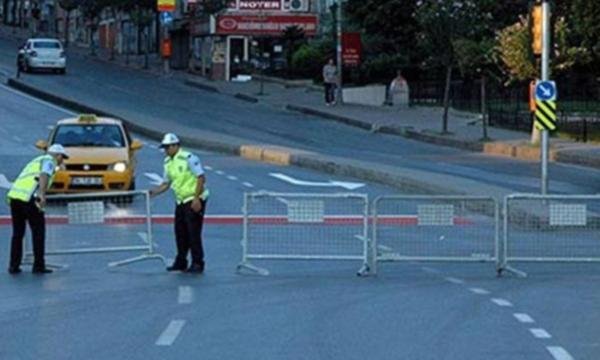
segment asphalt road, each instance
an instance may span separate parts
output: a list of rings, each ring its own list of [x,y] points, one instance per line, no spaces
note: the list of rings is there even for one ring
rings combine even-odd
[[[97,107],[111,109],[125,118],[176,123],[239,137],[254,142],[263,142],[372,162],[374,167],[381,165],[389,165],[441,174],[448,174],[507,189],[507,192],[540,192],[540,167],[538,163],[493,157],[419,142],[388,135],[374,134],[358,129],[308,116],[288,112],[260,104],[251,104],[224,96],[189,88],[176,78],[161,78],[101,62],[86,60],[73,54],[69,59],[69,72],[66,77],[43,74],[23,75],[26,82]],[[571,165],[549,164],[549,188],[552,193],[573,194],[598,194],[597,181],[600,171]],[[0,65],[7,73],[13,69],[15,44],[5,40],[0,40]]]
[[[34,276],[26,272],[16,277],[0,272],[0,359],[167,359],[185,357],[208,359],[509,359],[597,359],[600,355],[599,327],[600,317],[600,292],[595,284],[600,278],[600,268],[590,265],[539,265],[523,267],[533,273],[528,279],[509,277],[497,279],[491,264],[433,264],[417,263],[383,264],[377,278],[359,278],[353,275],[360,264],[356,262],[319,262],[263,261],[258,263],[271,271],[271,276],[235,275],[234,270],[241,257],[240,225],[208,224],[204,232],[208,263],[206,275],[166,274],[160,262],[154,261],[108,270],[105,264],[132,254],[73,255],[48,257],[49,261],[68,264],[69,268],[45,277]],[[286,183],[268,175],[276,171],[303,180],[328,182],[329,176],[299,169],[274,166],[196,150],[202,158],[213,195],[208,206],[208,215],[240,215],[242,193],[249,190],[266,190],[286,192],[338,192],[338,188],[306,188]],[[39,152],[31,144],[48,135],[48,128],[68,113],[0,87],[0,172],[12,180],[23,164]],[[142,139],[146,144],[139,154],[138,189],[148,188],[151,181],[144,173],[161,173],[162,154],[151,140]],[[170,257],[174,254],[170,225],[154,225],[158,252]],[[75,247],[85,241],[104,242],[101,231],[91,226],[74,238],[60,239]],[[353,192],[369,194],[370,198],[395,191],[375,184],[367,184]],[[153,202],[154,213],[172,212],[172,195],[164,195]],[[0,235],[7,250],[10,228],[0,225]],[[0,264],[7,264],[7,251],[1,251]],[[7,207],[1,203],[0,214],[7,214]],[[354,179],[334,179],[358,182]]]

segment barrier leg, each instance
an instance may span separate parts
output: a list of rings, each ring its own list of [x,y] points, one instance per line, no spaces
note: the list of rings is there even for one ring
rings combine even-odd
[[[237,273],[241,273],[243,269],[245,269],[257,274],[264,276],[268,276],[270,274],[268,270],[264,268],[258,267],[248,262],[241,262],[241,263],[237,265],[236,271]]]

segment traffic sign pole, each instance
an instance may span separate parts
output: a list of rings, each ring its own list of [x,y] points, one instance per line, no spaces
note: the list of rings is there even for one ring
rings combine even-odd
[[[550,6],[548,0],[543,0],[542,5],[542,48],[541,81],[549,81],[549,64],[550,30]],[[549,129],[542,130],[541,159],[541,194],[546,195],[548,191],[548,164],[549,142]]]

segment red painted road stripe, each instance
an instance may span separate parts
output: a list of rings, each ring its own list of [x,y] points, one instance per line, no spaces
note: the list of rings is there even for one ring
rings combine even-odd
[[[273,225],[296,224],[308,223],[313,224],[318,224],[318,222],[306,221],[307,222],[295,221],[290,222],[287,216],[250,216],[250,224]],[[388,216],[378,218],[379,225],[418,226],[418,220],[417,216],[411,215],[402,215],[398,216]],[[204,224],[233,225],[240,225],[244,222],[242,215],[206,215]],[[363,221],[361,216],[348,215],[350,216],[339,215],[337,216],[325,216],[323,219],[323,224],[328,225],[361,225]],[[141,216],[121,216],[117,217],[105,217],[104,224],[114,225],[131,224],[145,224],[145,217]],[[173,224],[174,220],[173,215],[153,215],[152,220],[153,224]],[[53,216],[51,215],[46,217],[46,224],[51,225],[59,225],[68,223],[68,219],[66,215],[60,216]],[[474,221],[461,217],[456,217],[454,220],[454,225],[473,225]],[[12,225],[10,216],[0,216],[0,226]],[[369,223],[372,223],[373,218],[369,218]]]

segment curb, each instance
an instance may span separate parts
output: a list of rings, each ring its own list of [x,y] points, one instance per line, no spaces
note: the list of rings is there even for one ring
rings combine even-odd
[[[259,101],[259,99],[255,97],[241,93],[236,93],[234,96],[235,98],[252,103],[258,103]]]
[[[288,104],[284,107],[288,110],[321,117],[326,119],[335,121],[370,131],[374,131],[386,134],[402,136],[403,137],[433,144],[447,146],[471,151],[480,152],[484,150],[484,144],[480,142],[476,142],[443,137],[416,131],[409,128],[398,127],[383,125],[385,126],[378,127],[374,124],[339,115],[333,114],[302,106]]]
[[[184,80],[184,84],[188,86],[207,91],[213,93],[221,93],[221,92],[217,87],[209,85],[203,84],[199,82],[191,80],[187,79],[189,80]]]
[[[329,113],[314,109],[306,107],[289,104],[285,104],[285,109],[292,111],[298,112],[309,115],[317,116],[325,119],[343,123],[352,126],[371,131],[373,128],[373,124],[369,123],[358,120],[343,116]]]

